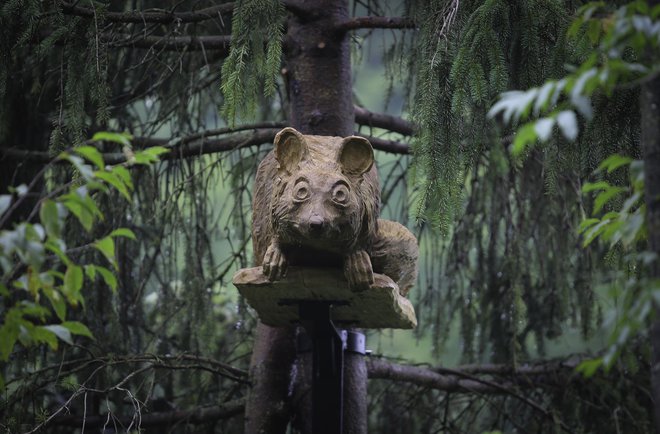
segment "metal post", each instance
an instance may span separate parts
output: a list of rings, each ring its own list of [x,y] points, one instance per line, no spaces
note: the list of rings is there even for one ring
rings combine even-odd
[[[332,302],[301,302],[299,306],[300,318],[312,340],[312,366],[312,429],[315,434],[341,434],[343,423],[343,387],[344,333],[337,330],[331,319],[330,313]]]

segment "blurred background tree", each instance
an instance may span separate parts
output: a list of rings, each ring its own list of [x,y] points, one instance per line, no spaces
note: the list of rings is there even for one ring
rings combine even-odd
[[[250,212],[253,173],[277,131],[287,124],[307,133],[368,136],[377,151],[386,217],[406,223],[419,237],[422,256],[419,284],[411,294],[421,324],[415,332],[370,332],[367,345],[375,350],[364,366],[369,377],[368,402],[358,403],[372,432],[651,432],[650,347],[646,337],[629,339],[608,372],[598,371],[586,380],[574,368],[608,346],[606,324],[616,324],[622,310],[612,309],[631,297],[621,284],[648,271],[630,263],[627,250],[593,242],[585,247],[578,231],[595,200],[581,192],[585,182],[599,176],[613,184],[628,182],[627,170],[593,172],[612,153],[640,158],[640,86],[657,71],[657,62],[631,81],[618,80],[608,91],[598,89],[575,104],[592,116],[566,121],[541,144],[511,153],[524,130],[486,115],[502,91],[542,87],[547,80],[559,80],[589,60],[618,19],[616,5],[579,11],[582,1],[308,1],[241,0],[236,2],[84,2],[8,0],[0,8],[0,193],[19,194],[9,186],[31,185],[26,197],[3,224],[6,230],[27,219],[43,197],[81,175],[76,170],[49,164],[60,151],[81,146],[97,131],[129,131],[134,150],[156,145],[170,150],[155,167],[131,167],[134,190],[128,203],[117,190],[98,204],[104,217],[87,234],[72,220],[62,232],[68,246],[83,246],[119,227],[129,228],[138,240],[116,239],[117,289],[100,279],[81,288],[85,303],[68,316],[87,325],[95,338],[76,337],[68,347],[17,346],[2,366],[6,386],[0,409],[3,429],[10,432],[100,429],[111,431],[243,432],[247,391],[262,384],[270,395],[262,403],[247,400],[248,411],[273,432],[307,429],[297,410],[304,401],[304,390],[289,395],[294,354],[290,335],[257,331],[257,319],[230,284],[234,270],[251,265]],[[256,338],[258,351],[272,355],[273,368],[263,381],[248,385],[249,358]],[[130,161],[132,150],[109,141],[95,145],[107,161]],[[97,263],[103,259],[97,249],[67,251],[76,263]],[[14,302],[31,297],[17,287],[3,294],[2,320]],[[642,7],[629,15],[647,18],[649,29],[659,28],[656,9]],[[624,45],[621,56],[628,63],[641,63],[640,53]],[[604,205],[606,211],[620,210],[625,198],[617,196]],[[536,111],[531,100],[518,102],[523,111]],[[278,354],[265,342],[279,338]]]

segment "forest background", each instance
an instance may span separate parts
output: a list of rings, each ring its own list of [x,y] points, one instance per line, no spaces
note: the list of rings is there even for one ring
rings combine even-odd
[[[8,432],[61,432],[102,428],[110,431],[241,432],[255,377],[248,372],[257,319],[230,283],[236,269],[253,265],[250,233],[251,193],[255,170],[278,129],[290,124],[306,132],[367,135],[376,149],[383,193],[383,216],[407,224],[421,240],[420,282],[411,295],[421,325],[413,332],[371,331],[368,335],[368,428],[373,432],[653,432],[652,367],[660,357],[651,327],[658,297],[657,237],[660,158],[658,62],[659,9],[648,3],[592,3],[549,1],[343,2],[249,1],[221,4],[210,2],[83,2],[8,0],[0,8],[0,115],[2,262],[0,353],[3,385],[2,428]],[[336,64],[349,59],[349,78],[336,87],[343,100],[295,81],[305,61]],[[306,429],[301,403],[306,392],[295,390],[265,423],[293,431]],[[313,100],[336,101],[316,111],[300,109]],[[294,31],[315,27],[306,37],[317,45],[309,49]]]

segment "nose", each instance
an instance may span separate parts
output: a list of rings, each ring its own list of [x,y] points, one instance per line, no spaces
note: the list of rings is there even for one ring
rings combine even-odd
[[[311,217],[309,221],[309,225],[311,232],[317,233],[321,232],[325,224],[324,220],[321,216],[315,215]]]

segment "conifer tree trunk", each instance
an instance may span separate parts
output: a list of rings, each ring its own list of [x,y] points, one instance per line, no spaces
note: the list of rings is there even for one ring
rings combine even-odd
[[[348,2],[344,0],[312,0],[297,4],[296,14],[289,17],[283,74],[286,82],[289,102],[289,124],[304,134],[345,136],[353,134],[354,123],[349,38],[335,31],[335,25],[348,19]],[[251,365],[252,390],[248,399],[246,411],[246,433],[284,433],[288,419],[294,410],[291,406],[291,385],[295,380],[298,389],[296,403],[299,407],[297,427],[306,433],[311,433],[311,419],[310,360],[306,357],[294,368],[295,356],[293,347],[294,330],[285,328],[274,328],[259,324]],[[366,434],[366,366],[363,356],[346,353],[344,364],[344,434]]]
[[[660,75],[656,77],[642,86],[641,93],[641,144],[644,160],[645,186],[645,200],[647,207],[648,237],[649,249],[660,257]],[[656,319],[651,329],[652,350],[651,361],[651,372],[654,420],[655,420],[656,433],[660,434],[660,306],[655,305]],[[660,263],[657,258],[653,263],[651,270],[651,278],[660,279]]]

